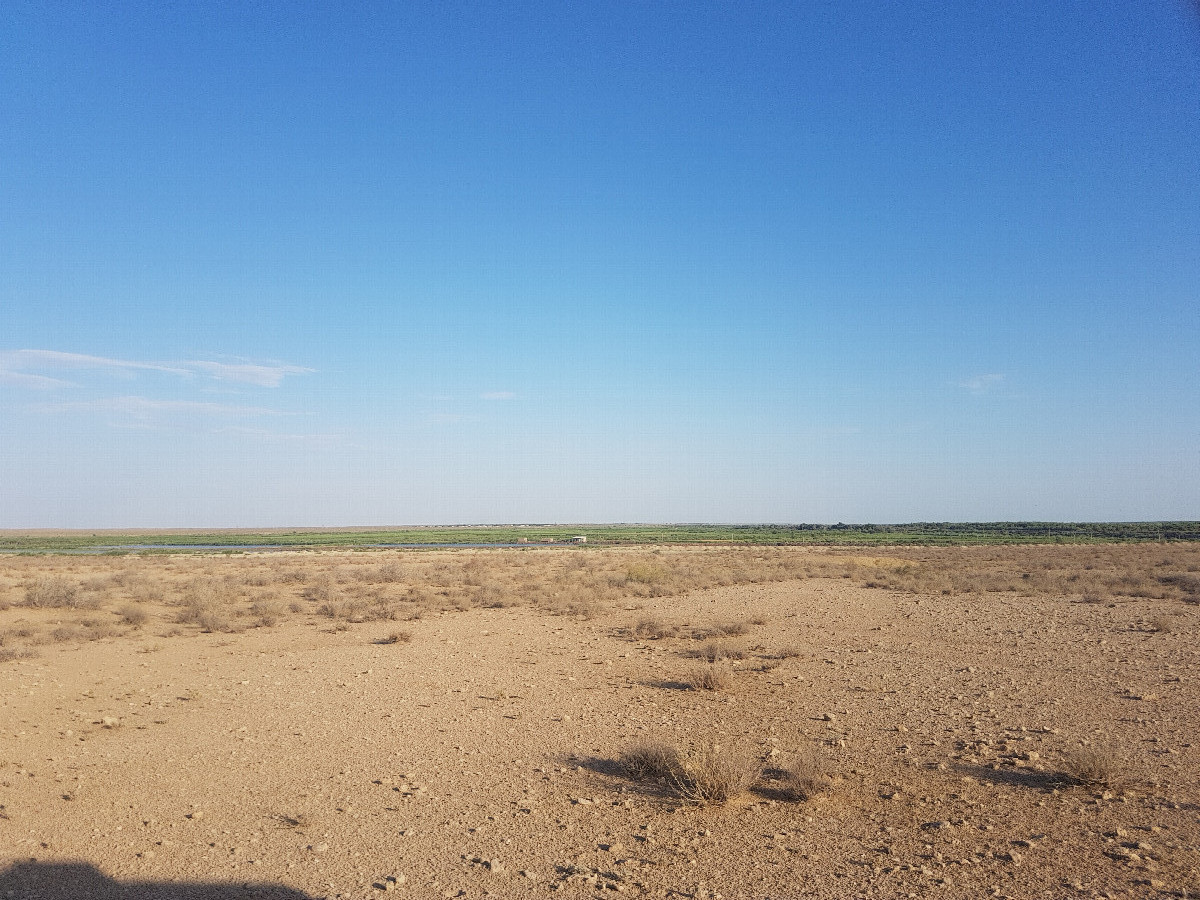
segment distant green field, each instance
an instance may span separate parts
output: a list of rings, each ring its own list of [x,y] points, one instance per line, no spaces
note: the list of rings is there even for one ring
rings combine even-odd
[[[1070,523],[1028,522],[1000,522],[996,523],[919,523],[896,525],[847,524],[825,525],[626,525],[412,527],[383,529],[220,531],[119,533],[115,532],[0,532],[0,551],[44,553],[65,552],[171,552],[206,549],[293,548],[362,548],[390,544],[422,545],[514,544],[524,540],[535,546],[546,541],[561,542],[586,534],[588,546],[710,544],[733,545],[932,545],[1178,541],[1200,541],[1200,522]]]

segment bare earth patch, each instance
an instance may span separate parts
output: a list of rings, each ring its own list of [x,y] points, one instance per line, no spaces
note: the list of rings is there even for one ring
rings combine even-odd
[[[0,896],[172,896],[173,882],[212,884],[211,897],[511,897],[624,895],[681,898],[906,897],[1180,897],[1200,894],[1200,610],[1194,590],[1200,547],[1145,545],[1116,547],[894,548],[863,554],[804,548],[290,553],[206,556],[0,558]]]

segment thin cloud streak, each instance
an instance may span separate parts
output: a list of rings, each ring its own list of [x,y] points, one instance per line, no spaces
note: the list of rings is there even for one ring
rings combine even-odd
[[[985,393],[1002,382],[1005,376],[1001,373],[990,373],[973,376],[958,383],[959,387],[974,394],[981,394]]]
[[[280,416],[285,413],[269,408],[184,400],[165,400],[134,396],[121,396],[51,404],[40,404],[36,408],[44,412],[56,413],[62,412],[96,411],[121,413],[135,417],[144,418],[157,414],[167,414],[178,413],[222,417]]]
[[[73,386],[72,382],[56,379],[38,373],[48,371],[101,371],[132,373],[144,371],[168,374],[183,378],[207,377],[219,381],[243,383],[261,387],[278,387],[286,376],[312,373],[314,369],[286,364],[229,363],[209,360],[189,360],[177,362],[161,362],[130,360],[43,349],[24,349],[0,353],[0,380],[37,389]]]
[[[218,380],[239,382],[265,387],[278,387],[285,376],[313,373],[314,369],[290,365],[264,365],[244,363],[232,364],[209,361],[186,361],[183,365],[203,372]]]
[[[5,383],[36,390],[50,390],[58,388],[74,386],[72,382],[47,376],[7,370],[0,368],[0,383]]]

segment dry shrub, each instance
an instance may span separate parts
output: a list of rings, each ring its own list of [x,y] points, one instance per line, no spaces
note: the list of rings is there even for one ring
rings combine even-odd
[[[783,770],[780,788],[785,797],[789,800],[803,802],[829,790],[832,785],[832,780],[820,756],[813,749],[798,754],[789,767]]]
[[[227,585],[212,578],[204,578],[193,581],[186,589],[181,609],[176,618],[178,624],[196,624],[205,632],[231,631],[235,630],[228,611],[231,599]]]
[[[481,586],[476,590],[472,598],[474,605],[486,608],[503,608],[513,604],[506,600],[501,585],[490,583]]]
[[[137,605],[131,603],[121,606],[117,613],[121,618],[124,623],[132,627],[137,628],[144,626],[149,619],[149,615],[144,609]]]
[[[376,572],[376,580],[382,583],[393,583],[400,582],[405,580],[405,573],[403,567],[394,562],[381,565]]]
[[[250,614],[255,617],[257,626],[262,627],[275,627],[286,615],[286,609],[283,604],[274,598],[261,598],[250,605]]]
[[[690,689],[713,691],[725,690],[731,687],[733,682],[732,670],[727,663],[712,663],[712,664],[695,668],[688,676],[686,682]]]
[[[1126,761],[1121,754],[1111,747],[1095,746],[1086,746],[1067,753],[1064,759],[1064,770],[1071,779],[1081,785],[1088,786],[1117,787],[1127,780]]]
[[[655,617],[646,617],[638,621],[629,631],[636,637],[651,640],[658,640],[674,636],[678,631],[677,626],[668,624]]]
[[[679,767],[671,775],[673,785],[681,798],[687,801],[699,804],[722,804],[738,796],[750,788],[760,777],[763,764],[748,752],[715,744],[703,746],[680,760]]]
[[[204,632],[212,632],[227,631],[231,629],[232,625],[231,621],[218,610],[192,605],[186,605],[176,616],[176,624],[195,624]]]
[[[594,598],[585,596],[578,596],[570,598],[561,599],[550,605],[551,614],[570,616],[590,620],[594,619],[602,615],[606,610],[603,604]]]
[[[1163,576],[1158,579],[1162,584],[1172,586],[1178,589],[1186,602],[1195,603],[1200,603],[1200,575],[1190,574],[1175,574],[1167,576]]]
[[[306,573],[298,569],[288,569],[275,572],[275,582],[282,584],[298,584],[306,582],[308,577]]]
[[[142,576],[137,576],[126,579],[126,588],[132,600],[139,602],[149,602],[160,603],[164,601],[165,597],[163,586]]]
[[[698,649],[691,651],[688,655],[705,660],[712,663],[727,659],[742,659],[745,655],[744,651],[721,644],[709,643]]]
[[[636,584],[649,585],[657,584],[665,580],[667,576],[666,572],[659,566],[648,563],[634,563],[627,567],[624,574],[626,581]]]
[[[1172,633],[1178,629],[1179,623],[1177,617],[1171,614],[1160,614],[1150,619],[1147,623],[1148,629],[1153,632],[1167,634]]]
[[[389,645],[403,643],[410,643],[413,637],[412,633],[408,631],[394,631],[375,642],[384,645]]]
[[[120,635],[121,631],[112,624],[88,622],[61,626],[51,631],[50,638],[54,643],[75,642],[87,642]]]
[[[303,599],[313,602],[322,603],[329,603],[333,596],[333,592],[329,577],[325,577],[315,583],[307,585],[303,590],[301,595]]]
[[[363,621],[392,621],[399,617],[398,610],[392,601],[386,597],[375,597],[362,613]]]
[[[709,634],[713,636],[738,636],[745,635],[749,630],[747,622],[736,621],[734,622],[720,623],[709,627]]]
[[[6,647],[0,646],[0,663],[16,660],[31,658],[36,656],[36,651],[26,647]]]
[[[631,777],[636,779],[652,777],[670,777],[680,770],[680,761],[678,752],[674,747],[662,742],[647,742],[636,745],[621,753],[619,762],[624,771]]]
[[[100,603],[97,597],[81,598],[78,586],[73,582],[60,576],[45,578],[38,578],[26,588],[25,605],[34,608],[93,608]]]

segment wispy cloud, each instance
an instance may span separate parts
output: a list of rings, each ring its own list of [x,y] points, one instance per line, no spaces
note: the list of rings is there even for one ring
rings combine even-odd
[[[293,365],[273,363],[225,362],[210,360],[193,360],[166,362],[122,359],[43,349],[23,349],[11,351],[0,351],[0,381],[23,387],[46,389],[71,386],[77,383],[44,374],[48,372],[77,371],[100,371],[130,375],[140,372],[154,372],[188,378],[204,377],[218,381],[242,383],[262,387],[278,387],[286,376],[312,373],[312,369]]]
[[[265,387],[277,387],[287,375],[307,374],[315,371],[309,368],[290,365],[267,365],[244,363],[224,363],[209,361],[187,361],[182,365],[206,374],[219,380],[245,383]]]
[[[1005,376],[999,373],[987,373],[973,376],[957,383],[959,387],[973,394],[984,394],[1003,381]]]
[[[495,401],[511,400],[515,398],[516,394],[511,391],[489,391],[480,395],[481,399]]]
[[[39,390],[47,390],[71,386],[71,382],[47,376],[17,371],[10,371],[0,367],[0,384],[10,384],[18,387]]]
[[[139,396],[119,396],[49,404],[42,404],[36,407],[46,412],[67,412],[96,411],[122,414],[136,418],[146,418],[167,414],[180,414],[192,417],[200,416],[215,417],[251,417],[284,415],[280,411],[258,406],[213,403],[201,401],[156,399]]]

